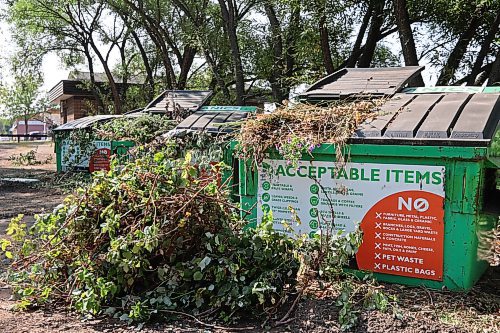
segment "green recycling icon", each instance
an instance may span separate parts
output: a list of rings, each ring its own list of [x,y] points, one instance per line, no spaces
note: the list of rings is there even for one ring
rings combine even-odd
[[[310,199],[310,204],[313,206],[317,206],[319,203],[319,198],[316,196],[312,196]]]
[[[310,216],[314,218],[316,218],[318,215],[318,209],[316,208],[311,208],[309,211]]]
[[[316,220],[311,220],[309,223],[310,228],[313,229],[318,229],[318,221]]]
[[[265,202],[269,202],[271,197],[269,193],[264,193],[262,196],[262,200]]]
[[[264,213],[268,213],[270,210],[270,206],[267,204],[263,204],[262,206],[262,210]]]
[[[262,188],[267,191],[271,188],[271,184],[270,183],[266,181],[266,183],[265,181],[262,185]]]
[[[318,194],[319,192],[319,186],[316,184],[314,184],[310,186],[310,192],[313,194]]]

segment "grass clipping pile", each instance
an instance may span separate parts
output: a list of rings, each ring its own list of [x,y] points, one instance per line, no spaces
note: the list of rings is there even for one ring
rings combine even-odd
[[[243,125],[239,139],[240,147],[243,157],[253,159],[258,165],[264,159],[270,148],[275,149],[291,164],[296,165],[303,153],[310,153],[324,143],[336,144],[337,160],[341,162],[346,162],[343,153],[343,148],[358,126],[367,119],[374,117],[374,111],[384,102],[384,100],[371,101],[336,102],[326,106],[318,106],[307,104],[300,104],[292,106],[285,106],[270,114],[257,115],[255,119],[250,120]]]

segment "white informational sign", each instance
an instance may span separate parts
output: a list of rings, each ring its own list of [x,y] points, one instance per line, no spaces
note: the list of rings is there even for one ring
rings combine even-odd
[[[258,204],[258,220],[262,220],[263,210],[272,209],[276,229],[282,230],[282,221],[286,221],[298,234],[309,233],[318,229],[318,217],[322,220],[332,221],[332,209],[335,213],[334,223],[337,230],[353,231],[356,224],[360,223],[370,208],[383,198],[398,192],[412,190],[421,190],[444,196],[444,166],[404,165],[355,163],[346,163],[344,167],[338,167],[334,162],[300,161],[296,169],[282,160],[272,160],[266,159],[259,169]],[[294,209],[302,223],[298,226],[293,221],[290,207]]]
[[[442,269],[444,226],[444,184],[445,170],[444,166],[349,163],[337,165],[333,162],[299,161],[297,168],[281,160],[266,160],[259,167],[257,221],[262,219],[264,211],[272,210],[275,229],[294,234],[313,234],[326,227],[331,228],[333,221],[335,230],[353,231],[358,224],[363,231],[363,243],[357,255],[358,268],[384,273],[437,280],[442,279]],[[297,217],[301,224],[297,224]]]
[[[61,150],[61,163],[62,171],[66,171],[69,169],[89,169],[89,163],[93,154],[97,151],[101,149],[106,149],[111,151],[111,141],[107,141],[99,140],[94,141],[94,149],[91,151],[86,151],[82,152],[80,145],[73,143],[71,140],[67,139],[62,141]]]

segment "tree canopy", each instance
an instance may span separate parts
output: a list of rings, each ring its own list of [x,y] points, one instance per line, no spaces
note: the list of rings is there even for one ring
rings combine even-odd
[[[84,65],[90,73],[90,85],[103,111],[108,104],[116,114],[141,106],[135,104],[148,101],[162,89],[213,89],[217,103],[244,105],[254,98],[281,103],[288,98],[292,88],[299,83],[310,83],[325,75],[346,67],[367,67],[428,64],[428,70],[434,73],[431,84],[444,85],[465,84],[469,85],[494,84],[500,82],[500,0],[356,0],[139,0],[53,0],[7,0],[8,10],[7,17],[13,28],[15,39],[35,50],[40,59],[48,53],[57,53],[68,68]],[[109,82],[109,94],[105,94],[95,83],[96,67],[103,69]],[[118,80],[126,87],[131,78],[141,78],[145,89],[117,89]],[[425,83],[419,76],[412,84],[421,86]],[[119,54],[119,61],[111,61],[111,54]],[[400,46],[389,43],[395,40]]]
[[[32,48],[25,47],[19,49],[10,61],[10,65],[13,77],[13,81],[8,84],[0,86],[0,105],[2,105],[2,116],[10,121],[20,120],[24,121],[26,128],[26,133],[29,132],[29,121],[33,116],[42,114],[46,112],[49,106],[48,102],[44,95],[40,90],[43,80],[39,67],[41,62],[37,62],[38,57],[33,57],[34,53]]]

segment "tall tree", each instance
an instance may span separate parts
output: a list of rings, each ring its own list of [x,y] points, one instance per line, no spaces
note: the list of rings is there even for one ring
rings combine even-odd
[[[104,24],[102,21],[105,9],[104,1],[76,0],[46,1],[39,0],[16,0],[11,3],[10,12],[10,19],[20,31],[26,32],[34,38],[45,38],[48,47],[42,51],[46,53],[56,50],[81,53],[87,61],[90,73],[91,86],[96,87],[94,67],[94,56],[103,68],[107,77],[113,100],[114,112],[118,114],[122,113],[122,107],[119,89],[115,81],[110,63],[110,57],[114,44],[110,44],[108,50],[103,50],[99,37],[102,32],[101,28]],[[51,45],[51,41],[56,42]]]
[[[327,8],[326,10],[327,1],[323,0],[318,1],[316,0],[317,11],[318,17],[319,15],[318,25],[320,44],[321,51],[326,72],[329,74],[333,73],[335,71],[335,67],[333,63],[331,50],[330,47],[330,32],[327,23]]]
[[[346,62],[346,67],[351,68],[355,66],[358,59],[362,52],[361,48],[363,40],[365,36],[372,13],[372,2],[370,1],[368,5],[365,13],[363,17],[362,22],[359,28],[357,36],[352,48],[350,55]]]
[[[436,84],[439,85],[446,85],[450,83],[455,76],[456,71],[459,67],[460,63],[467,51],[468,46],[474,37],[478,29],[482,22],[482,16],[484,13],[484,6],[479,5],[472,14],[472,16],[467,23],[466,28],[460,35],[446,62],[441,71]]]
[[[358,67],[369,67],[373,58],[376,49],[377,43],[380,39],[382,33],[381,31],[383,23],[385,18],[384,14],[385,0],[372,0],[372,7],[373,7],[370,26],[367,37],[363,52],[361,56],[358,61]]]
[[[23,119],[25,126],[25,133],[29,134],[29,120],[36,115],[43,115],[46,111],[48,107],[47,101],[40,90],[40,88],[43,82],[40,71],[37,67],[19,63],[17,59],[13,58],[12,65],[14,80],[10,83],[4,86],[0,87],[0,103],[2,106],[4,115],[11,120],[16,120]]]
[[[270,66],[269,74],[265,76],[269,81],[271,85],[273,100],[279,103],[289,98],[291,80],[293,76],[299,69],[297,66],[297,45],[301,40],[295,35],[299,33],[301,22],[301,6],[299,2],[291,2],[284,4],[279,3],[279,1],[268,1],[264,3],[264,10],[269,22],[269,33],[268,40],[269,48],[264,51],[272,55],[269,62]]]
[[[497,35],[500,25],[500,11],[498,11],[481,45],[480,51],[477,55],[474,65],[469,75],[469,78],[467,82],[468,85],[481,84],[481,82],[477,82],[477,77],[480,73],[483,66],[484,61],[488,54],[490,50],[495,38]]]
[[[234,75],[236,91],[236,99],[235,101],[237,105],[244,105],[245,101],[245,80],[239,42],[238,41],[238,37],[237,30],[239,21],[248,13],[255,3],[253,0],[248,0],[244,3],[240,3],[236,0],[218,0],[220,7],[221,14],[224,25],[224,30],[228,38],[230,47],[234,71]]]
[[[394,14],[399,34],[400,41],[403,55],[406,66],[417,66],[419,65],[417,53],[412,30],[408,13],[407,4],[406,0],[394,0]],[[415,86],[423,86],[425,85],[421,74],[418,74],[418,76],[414,78],[412,85]]]
[[[499,48],[496,55],[496,58],[492,66],[490,74],[488,80],[488,85],[496,85],[500,84],[500,48]]]

